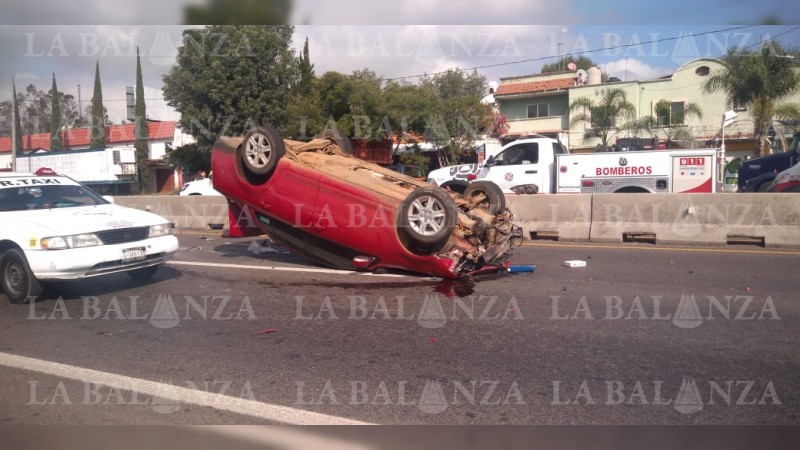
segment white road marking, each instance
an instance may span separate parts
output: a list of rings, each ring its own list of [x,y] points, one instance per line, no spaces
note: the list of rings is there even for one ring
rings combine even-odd
[[[399,278],[416,279],[422,281],[428,281],[437,279],[432,277],[426,277],[398,274],[380,274],[369,272],[361,272],[321,268],[292,267],[280,266],[272,266],[250,265],[202,262],[184,261],[171,260],[166,263],[172,265],[178,265],[225,268],[240,269],[249,269],[273,271],[312,273],[335,274],[350,276],[360,276],[383,277]]]
[[[47,375],[101,385],[126,391],[136,392],[157,398],[195,405],[292,425],[369,425],[369,423],[283,406],[264,403],[253,400],[235,397],[153,381],[37,359],[0,352],[0,365],[12,368],[41,373]]]

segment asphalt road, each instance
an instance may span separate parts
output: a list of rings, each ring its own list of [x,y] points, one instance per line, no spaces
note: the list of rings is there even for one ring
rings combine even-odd
[[[250,424],[299,423],[466,424],[800,424],[800,308],[798,304],[800,252],[749,247],[703,248],[663,248],[647,244],[610,246],[537,242],[515,249],[514,263],[537,265],[535,274],[497,275],[454,283],[400,273],[370,275],[330,271],[313,266],[275,246],[255,246],[256,240],[223,240],[214,235],[180,234],[181,251],[145,285],[121,275],[51,286],[49,294],[31,306],[10,304],[0,295],[0,422],[27,424]],[[576,259],[588,262],[584,268],[564,268],[563,261]]]

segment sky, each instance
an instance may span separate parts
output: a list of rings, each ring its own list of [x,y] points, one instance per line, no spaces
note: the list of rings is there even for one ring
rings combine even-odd
[[[606,73],[624,80],[655,78],[669,74],[688,61],[700,57],[718,57],[731,47],[757,48],[764,38],[774,37],[787,46],[800,48],[800,25],[736,25],[756,21],[800,23],[798,8],[787,9],[775,0],[755,2],[737,0],[701,2],[674,0],[665,6],[627,0],[612,3],[581,0],[546,1],[516,0],[432,2],[428,0],[407,0],[387,6],[382,2],[359,0],[336,2],[317,0],[294,0],[291,18],[296,24],[293,47],[299,52],[308,37],[311,56],[317,75],[333,70],[347,73],[367,67],[385,78],[405,78],[413,82],[417,76],[454,68],[476,70],[491,80],[534,73],[563,54],[587,55]],[[14,76],[19,91],[31,83],[47,91],[54,72],[60,89],[77,97],[80,84],[83,107],[91,100],[95,61],[100,63],[104,100],[113,122],[125,119],[125,87],[134,85],[136,46],[141,50],[148,114],[152,119],[173,120],[179,116],[160,99],[161,77],[170,70],[185,27],[180,25],[184,5],[208,0],[140,0],[136,2],[114,2],[107,0],[66,0],[36,9],[43,0],[31,0],[4,5],[0,21],[0,101],[11,98],[11,80]],[[69,25],[38,25],[49,23],[73,23]]]

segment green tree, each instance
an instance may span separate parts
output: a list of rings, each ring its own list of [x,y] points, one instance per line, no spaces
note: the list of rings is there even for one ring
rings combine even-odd
[[[298,80],[298,61],[291,47],[293,26],[237,26],[213,25],[198,29],[184,30],[182,45],[178,48],[176,63],[164,78],[163,94],[167,102],[181,114],[180,125],[197,140],[199,149],[207,154],[210,162],[210,148],[218,137],[225,135],[240,135],[256,125],[268,125],[285,132],[287,109],[292,88]]]
[[[149,175],[148,170],[149,148],[149,128],[146,116],[146,110],[142,72],[138,46],[137,49],[136,79],[135,96],[134,114],[135,126],[135,138],[134,143],[136,158],[139,192],[149,192]]]
[[[476,72],[468,74],[458,70],[449,70],[423,81],[423,89],[432,89],[437,95],[438,102],[431,107],[423,137],[429,140],[436,146],[440,166],[455,165],[462,157],[474,150],[474,141],[491,130],[494,123],[494,116],[490,106],[481,104],[480,100],[485,94],[486,78]]]
[[[287,23],[291,9],[291,0],[206,0],[206,4],[186,6],[184,10],[185,23],[192,25],[228,24],[253,25],[261,24],[268,25],[279,25]]]
[[[671,149],[676,141],[692,141],[695,137],[685,122],[687,118],[694,117],[701,120],[703,115],[701,107],[695,103],[689,102],[683,103],[682,107],[677,107],[669,100],[662,99],[657,102],[655,106],[655,127],[656,131],[660,130],[664,135],[667,149]]]
[[[800,74],[792,66],[794,61],[785,57],[785,52],[777,42],[766,42],[760,50],[748,50],[730,49],[723,59],[725,66],[722,70],[710,74],[703,84],[703,90],[708,93],[725,92],[731,105],[741,105],[748,108],[753,118],[756,147],[755,154],[766,155],[769,147],[765,144],[769,128],[773,120],[790,116],[797,112],[798,107],[784,102],[800,89]]]
[[[580,97],[569,104],[570,120],[570,127],[582,122],[590,124],[592,130],[587,130],[584,135],[584,143],[595,137],[599,138],[601,147],[606,150],[612,136],[622,129],[628,128],[635,113],[635,106],[628,100],[624,91],[619,88],[609,88],[598,91],[599,97],[596,102],[590,97]]]
[[[23,152],[23,138],[22,140],[23,131],[21,125],[19,106],[20,101],[17,95],[15,84],[14,80],[12,78],[12,94],[15,101],[13,106],[12,117],[13,122],[15,129],[15,143],[17,151],[17,155],[21,155]]]
[[[105,127],[106,122],[105,109],[103,105],[102,92],[99,65],[99,60],[96,65],[93,96],[91,102],[90,118],[91,128],[91,148],[105,148],[106,144]]]
[[[62,118],[58,92],[54,73],[53,72],[52,87],[50,93],[51,102],[50,127],[49,126],[50,134],[50,150],[61,150],[62,148],[61,130]]]
[[[299,77],[300,77],[296,90],[305,95],[307,95],[311,92],[313,80],[315,79],[314,66],[310,61],[309,48],[309,43],[308,38],[306,38],[302,54],[298,58]]]

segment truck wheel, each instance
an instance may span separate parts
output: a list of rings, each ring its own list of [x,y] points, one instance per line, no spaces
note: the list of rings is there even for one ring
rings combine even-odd
[[[481,195],[485,196],[485,199],[480,202],[477,206],[486,208],[488,212],[494,215],[504,211],[506,207],[505,196],[500,187],[491,181],[477,181],[470,184],[463,193],[464,198],[472,202],[472,199]]]
[[[452,180],[444,183],[439,187],[443,188],[443,189],[462,194],[464,193],[469,185],[470,184],[464,181],[458,181]]]
[[[763,182],[753,191],[756,192],[761,192],[759,193],[767,192],[767,191],[771,184],[771,182]]]
[[[17,249],[10,249],[5,251],[0,259],[0,282],[2,289],[13,303],[28,303],[31,297],[37,297],[41,295],[43,291],[42,286],[31,271],[23,252]]]
[[[410,242],[415,249],[424,248],[427,253],[434,253],[439,251],[446,242],[455,228],[458,212],[455,202],[445,191],[434,187],[421,187],[413,191],[401,204],[399,210],[398,225],[401,231],[409,238]]]
[[[131,278],[138,281],[142,281],[147,279],[151,277],[155,274],[159,267],[160,266],[156,265],[132,270],[126,272]]]
[[[245,136],[243,143],[240,148],[240,155],[244,168],[249,172],[256,175],[266,175],[272,172],[277,165],[278,161],[285,153],[285,145],[283,140],[279,133],[273,129],[268,127],[258,127],[249,131]]]

